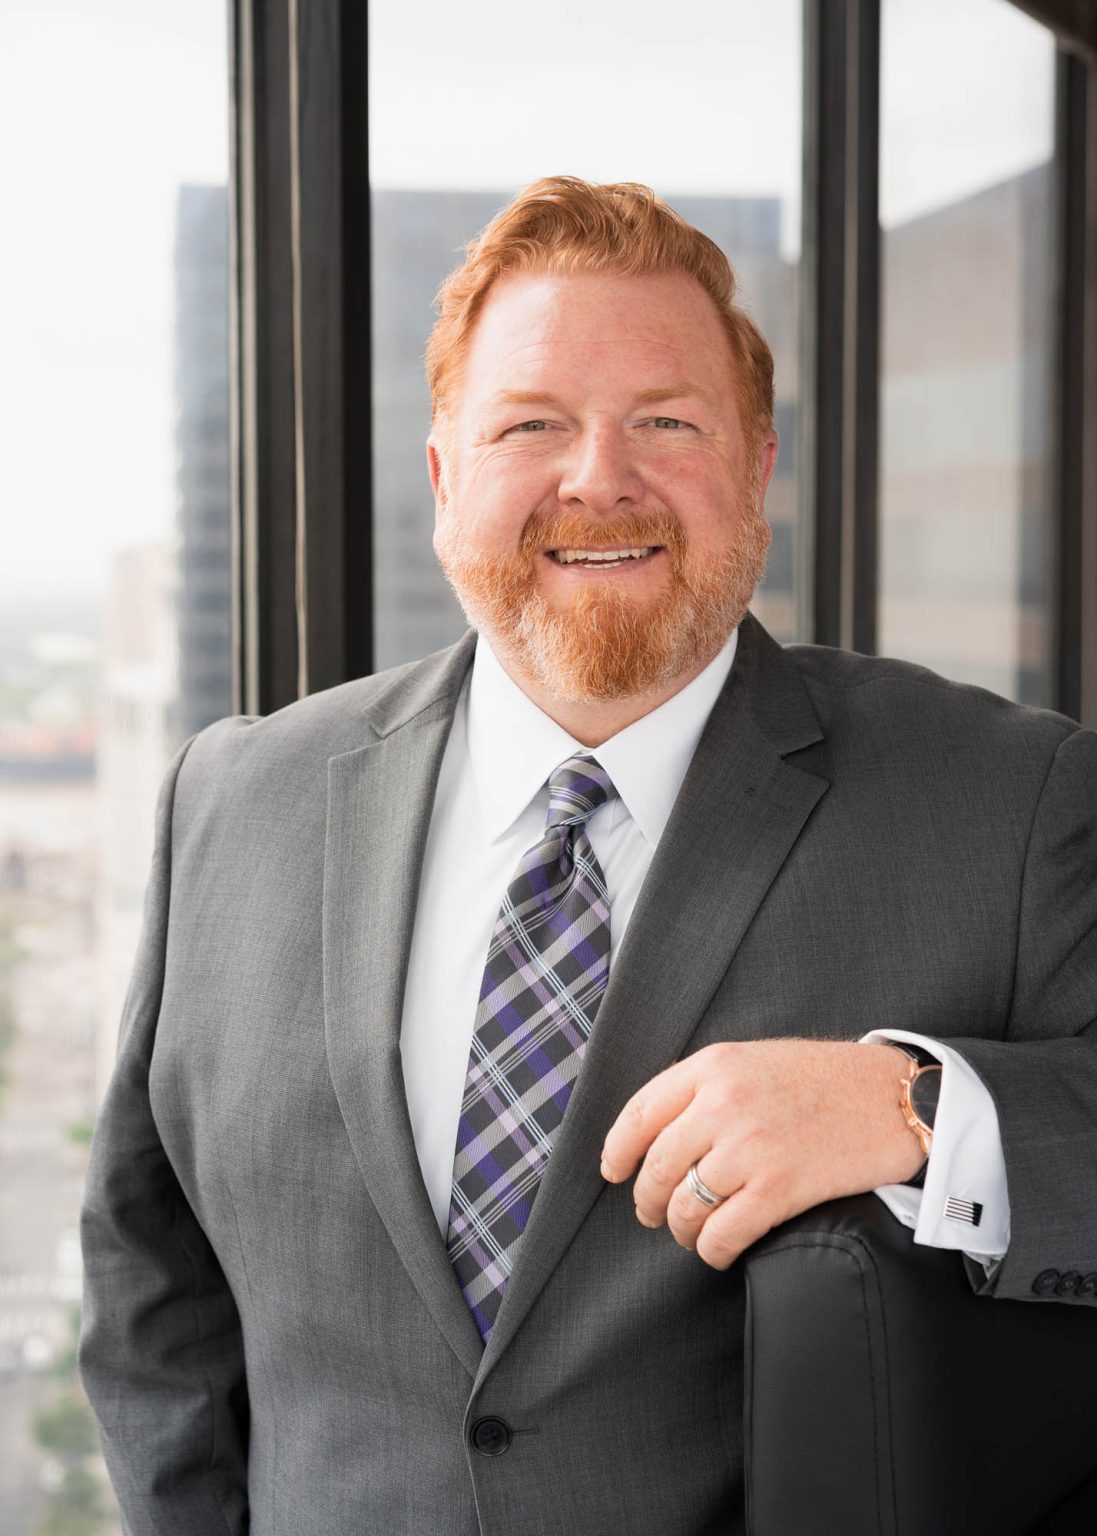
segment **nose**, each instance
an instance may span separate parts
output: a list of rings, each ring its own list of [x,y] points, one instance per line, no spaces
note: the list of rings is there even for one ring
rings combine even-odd
[[[623,503],[639,502],[643,495],[643,486],[628,437],[623,428],[611,421],[600,421],[588,425],[572,439],[561,473],[557,494],[562,505],[582,505],[595,513],[612,512]]]

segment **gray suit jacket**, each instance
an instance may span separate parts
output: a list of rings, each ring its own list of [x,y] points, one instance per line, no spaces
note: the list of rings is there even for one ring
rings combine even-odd
[[[973,1267],[972,1284],[991,1295],[1030,1298],[1039,1272],[1097,1270],[1097,735],[908,666],[809,646],[783,650],[748,618],[733,673],[709,720],[629,927],[492,1336],[484,1349],[449,1267],[418,1168],[403,1089],[398,1043],[403,982],[434,784],[472,644],[302,701],[263,721],[225,720],[184,748],[165,783],[144,938],[127,1004],[117,1071],[96,1131],[85,1213],[86,1297],[81,1365],[132,1536],[348,1536],[618,1533],[683,1536],[742,1531],[742,1284],[736,1267],[721,1274],[634,1219],[630,1186],[605,1186],[597,1164],[603,1137],[628,1096],[672,1061],[713,1041],[787,1035],[852,1039],[881,1021],[949,1039],[977,1068],[999,1105],[1012,1209],[1012,1244],[992,1280]],[[493,1456],[476,1424],[498,1418]],[[1094,1305],[1084,1292],[1057,1304]]]

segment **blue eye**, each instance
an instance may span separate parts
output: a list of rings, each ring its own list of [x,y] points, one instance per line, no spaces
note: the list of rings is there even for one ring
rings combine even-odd
[[[660,428],[675,429],[683,425],[682,421],[678,419],[664,416],[654,418],[653,425]]]
[[[532,432],[544,430],[547,424],[544,420],[532,420],[518,424],[510,430],[521,432]]]

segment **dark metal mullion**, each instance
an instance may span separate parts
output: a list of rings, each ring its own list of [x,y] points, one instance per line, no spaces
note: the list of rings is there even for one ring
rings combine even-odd
[[[366,19],[358,0],[234,0],[232,33],[234,86],[233,241],[235,269],[233,327],[234,438],[238,595],[238,706],[265,714],[302,695],[368,671],[371,659],[368,216],[367,150],[364,112]]]
[[[800,461],[806,472],[801,478],[800,526],[808,567],[806,589],[810,595],[807,634],[818,643],[839,645],[841,630],[842,550],[842,437],[844,353],[846,106],[845,102],[845,5],[803,0],[804,121],[801,368]]]
[[[368,129],[368,5],[362,0],[345,0],[341,17],[343,264],[342,322],[344,367],[344,585],[343,598],[345,666],[348,677],[366,675],[374,665],[373,476],[370,203]]]
[[[1097,271],[1097,128],[1094,79],[1097,71],[1061,52],[1057,62],[1055,151],[1058,218],[1059,279],[1056,297],[1056,379],[1053,442],[1055,522],[1053,613],[1055,705],[1066,714],[1097,724]]]
[[[232,293],[234,501],[237,559],[237,706],[248,713],[267,713],[293,700],[297,693],[296,575],[294,478],[295,474],[288,89],[289,40],[284,7],[257,0],[233,0],[231,33],[234,104],[230,210],[234,267]]]
[[[805,298],[801,353],[804,409],[801,414],[801,462],[810,467],[802,487],[801,522],[810,556],[811,634],[817,643],[876,649],[879,301],[878,146],[879,0],[804,0],[805,129],[803,255]]]
[[[301,646],[300,689],[304,693],[335,685],[367,671],[371,663],[370,536],[368,177],[364,110],[366,17],[358,0],[289,0],[296,46],[291,73],[295,188],[294,228],[296,381],[298,396],[298,617]]]
[[[843,643],[870,655],[877,650],[878,575],[878,477],[880,401],[880,236],[878,202],[879,178],[880,0],[858,0],[851,14],[849,62],[852,131],[847,134],[847,217],[848,221],[846,306],[848,362],[845,429],[846,465],[843,517],[850,569],[843,604]]]
[[[295,353],[299,443],[297,528],[300,659],[299,691],[304,695],[346,679],[343,636],[344,420],[342,309],[344,278],[342,226],[342,83],[340,77],[340,0],[288,0],[294,37],[291,77],[291,107],[294,181]]]
[[[1055,145],[1058,275],[1054,304],[1056,330],[1052,447],[1055,469],[1054,502],[1053,601],[1054,699],[1057,708],[1076,718],[1081,706],[1081,463],[1080,446],[1083,367],[1080,303],[1085,299],[1082,284],[1084,249],[1084,166],[1076,155],[1080,135],[1084,141],[1085,108],[1084,77],[1079,90],[1078,68],[1060,52],[1057,59]]]
[[[1083,274],[1084,303],[1082,351],[1083,365],[1082,394],[1080,503],[1082,510],[1082,533],[1080,559],[1082,574],[1081,609],[1081,705],[1078,718],[1089,727],[1097,729],[1097,62],[1086,68],[1085,124],[1084,249]]]
[[[244,525],[247,475],[245,469],[245,419],[254,414],[243,401],[243,354],[254,346],[252,338],[244,339],[245,318],[241,287],[246,255],[253,238],[244,226],[243,210],[252,199],[241,184],[251,160],[250,121],[242,103],[247,81],[244,60],[249,41],[240,35],[244,20],[242,6],[231,2],[227,8],[229,95],[229,333],[232,606],[232,708],[235,713],[247,712],[249,699],[256,693],[254,678],[250,675],[250,661],[255,651],[254,621],[255,617],[254,583],[246,562]]]

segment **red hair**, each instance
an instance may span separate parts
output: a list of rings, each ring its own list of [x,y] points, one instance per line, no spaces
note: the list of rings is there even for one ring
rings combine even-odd
[[[500,277],[513,272],[608,273],[630,276],[680,272],[695,279],[712,299],[730,344],[742,423],[749,451],[754,455],[773,424],[773,359],[769,346],[753,321],[734,301],[736,283],[732,267],[718,245],[679,216],[648,187],[638,183],[596,184],[566,175],[540,179],[526,188],[466,246],[466,260],[445,279],[436,298],[438,314],[427,345],[426,366],[435,422],[451,411],[476,323],[490,288]]]

